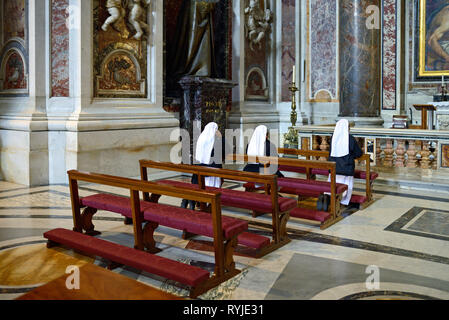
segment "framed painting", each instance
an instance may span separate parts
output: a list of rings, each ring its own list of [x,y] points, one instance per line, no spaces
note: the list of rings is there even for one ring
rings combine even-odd
[[[419,30],[419,77],[424,77],[449,76],[449,1],[445,0],[418,0]]]

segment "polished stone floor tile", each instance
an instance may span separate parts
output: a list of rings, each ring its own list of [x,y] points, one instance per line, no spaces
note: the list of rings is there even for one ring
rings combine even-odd
[[[200,299],[258,300],[271,299],[449,299],[449,212],[447,208],[448,194],[440,191],[430,190],[404,189],[394,185],[374,184],[374,203],[365,209],[346,213],[344,219],[327,229],[321,230],[316,223],[294,218],[289,219],[287,230],[292,242],[261,259],[255,259],[243,254],[236,254],[234,258],[241,274],[204,295]],[[71,250],[62,248],[47,249],[42,235],[45,231],[58,227],[71,229],[73,225],[69,187],[65,185],[43,186],[32,188],[0,181],[0,299],[13,299],[39,284],[44,283],[65,272],[65,267],[71,264],[93,263],[105,266],[104,260],[75,253]],[[182,240],[180,231],[160,226],[155,233],[156,245],[163,250],[159,255],[202,267],[212,272],[214,259],[210,250],[210,239],[196,236],[195,241]],[[102,232],[100,238],[133,247],[133,226],[123,224],[123,217],[112,212],[98,211],[93,220],[96,229]],[[183,296],[187,293],[174,286],[171,282],[131,268],[123,267],[113,271],[147,284]],[[271,216],[267,214],[253,219],[248,211],[222,207],[223,214],[247,220],[251,229],[265,236],[271,237]],[[81,197],[101,192],[128,196],[129,190],[93,184],[84,184],[79,186]],[[370,289],[366,286],[368,266],[378,267],[380,287]],[[180,198],[162,197],[160,202],[179,207]],[[242,190],[241,183],[230,181],[225,186],[229,188]],[[356,182],[356,192],[362,192],[364,185]],[[176,180],[190,182],[190,177],[180,176]],[[312,200],[304,203],[314,205]]]

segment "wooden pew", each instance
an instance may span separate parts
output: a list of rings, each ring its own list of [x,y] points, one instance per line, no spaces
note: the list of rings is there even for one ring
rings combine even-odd
[[[324,229],[334,224],[342,219],[340,203],[342,195],[347,189],[346,185],[336,183],[336,166],[335,162],[306,160],[286,158],[266,157],[257,157],[245,155],[237,155],[233,154],[226,158],[236,161],[260,163],[264,165],[265,170],[268,170],[268,165],[273,164],[295,168],[298,167],[304,168],[309,171],[313,169],[318,169],[330,171],[331,178],[331,182],[320,181],[316,181],[308,179],[292,178],[278,178],[279,193],[294,194],[298,196],[298,200],[302,197],[316,197],[320,194],[326,192],[330,193],[331,199],[329,212],[325,212],[301,207],[298,207],[290,211],[290,216],[305,219],[317,221],[321,223],[319,228]],[[246,183],[245,188],[249,191],[253,191],[256,189],[253,183]]]
[[[253,211],[253,216],[267,213],[271,214],[272,220],[272,240],[263,236],[248,232],[241,233],[238,238],[238,243],[255,249],[254,256],[261,257],[290,242],[286,229],[286,225],[289,218],[289,211],[296,206],[296,201],[293,199],[278,197],[277,175],[261,175],[254,173],[184,164],[175,164],[167,162],[159,162],[141,159],[140,163],[141,177],[144,182],[148,180],[147,168],[179,172],[198,175],[199,185],[194,185],[190,183],[168,180],[162,180],[157,182],[175,186],[180,188],[210,190],[210,191],[217,190],[221,192],[221,205],[226,206],[251,210]],[[220,188],[205,187],[205,181],[206,176],[212,176],[230,180],[250,182],[264,185],[265,193],[256,195],[243,191]],[[150,200],[149,194],[144,192],[144,199]],[[270,191],[275,189],[275,193]]]
[[[122,214],[126,217],[132,218],[134,234],[134,248],[142,252],[146,246],[149,252],[155,253],[161,251],[155,247],[153,235],[154,230],[160,225],[213,237],[215,264],[214,274],[193,287],[188,277],[184,283],[191,286],[190,296],[195,297],[240,273],[233,260],[233,252],[237,244],[237,236],[248,228],[248,223],[244,220],[221,216],[221,196],[219,192],[209,192],[201,190],[181,190],[170,186],[139,180],[93,173],[84,173],[72,170],[68,171],[74,226],[73,230],[77,233],[98,234],[92,223],[92,217],[97,210],[105,210]],[[139,192],[183,198],[209,204],[210,212],[196,212],[194,216],[190,210],[157,203],[151,201],[140,201]],[[78,188],[78,181],[87,182],[127,189],[131,197],[126,197],[110,194],[100,193],[80,198]],[[163,263],[158,273],[163,276],[171,275],[164,270],[168,267],[174,268],[180,273],[184,273],[183,268],[179,268],[179,264],[168,265],[164,259],[166,268]],[[65,242],[76,243],[72,235],[65,233],[63,237],[59,236],[55,239],[48,239],[58,243]],[[138,261],[130,261],[126,256],[114,259],[121,263],[128,261],[134,266],[138,265]],[[157,259],[145,258],[150,262],[157,263]],[[189,265],[183,267],[195,273]],[[110,255],[112,248],[102,254]],[[123,255],[133,254],[123,250]],[[95,251],[94,253],[101,256],[102,252]],[[146,271],[151,266],[142,266]],[[142,229],[142,222],[146,222],[144,229]],[[81,207],[86,207],[81,214]],[[90,249],[85,244],[84,250]],[[134,255],[143,255],[140,253],[135,253]],[[179,277],[173,280],[179,281]]]
[[[360,163],[365,162],[365,170],[360,170],[356,169],[354,175],[354,179],[360,179],[365,181],[365,195],[363,196],[356,194],[352,195],[350,202],[359,204],[361,210],[373,203],[372,191],[374,180],[378,177],[378,173],[371,171],[370,158],[368,154],[364,154],[359,158],[355,160]],[[307,160],[316,159],[328,159],[329,155],[329,151],[307,150],[281,148],[277,149],[279,154],[301,156],[305,157]],[[315,175],[328,175],[328,173],[324,170],[317,169],[309,170],[299,167],[293,168],[286,166],[281,166],[280,171],[287,171],[299,173],[305,173],[308,179],[313,179]]]

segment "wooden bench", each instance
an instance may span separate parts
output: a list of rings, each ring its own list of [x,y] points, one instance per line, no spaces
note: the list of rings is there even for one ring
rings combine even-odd
[[[192,165],[182,164],[176,164],[165,162],[159,162],[148,160],[140,160],[141,179],[145,181],[148,180],[147,168],[179,172],[198,175],[199,185],[194,185],[190,183],[168,180],[157,181],[166,184],[180,188],[193,190],[198,189],[221,192],[221,205],[226,206],[243,209],[251,210],[254,216],[267,213],[272,215],[272,240],[266,237],[249,232],[245,232],[239,235],[238,239],[238,243],[254,249],[253,255],[256,257],[261,257],[286,244],[290,241],[287,234],[286,227],[290,210],[296,207],[296,202],[294,199],[278,197],[277,175],[261,175],[254,173]],[[243,191],[220,188],[206,187],[204,182],[206,176],[212,176],[237,181],[250,181],[265,186],[266,193],[257,195]],[[144,199],[150,200],[149,195],[144,193]],[[270,192],[270,190],[276,190],[276,192]]]
[[[368,154],[364,154],[359,158],[355,160],[365,164],[365,170],[360,170],[356,169],[354,173],[354,178],[366,181],[365,182],[365,195],[355,194],[352,195],[350,202],[359,204],[361,209],[368,207],[373,202],[372,191],[374,181],[378,178],[378,173],[371,171],[370,158]],[[329,155],[329,151],[306,150],[279,148],[278,150],[279,154],[299,156],[304,156],[307,160],[316,159],[328,159]],[[306,174],[308,179],[313,179],[317,175],[322,175],[327,176],[329,173],[325,170],[316,168],[308,171],[307,168],[299,167],[279,166],[281,171],[293,172]]]
[[[180,190],[171,186],[164,185],[133,179],[93,173],[84,173],[71,170],[68,171],[74,223],[74,231],[81,233],[83,230],[90,235],[98,234],[92,223],[92,216],[99,210],[105,210],[121,214],[126,217],[132,219],[134,232],[134,248],[140,250],[146,248],[151,253],[156,253],[160,251],[155,245],[153,234],[155,229],[160,225],[180,230],[213,237],[215,265],[214,275],[199,285],[191,289],[191,298],[196,296],[231,278],[241,271],[236,269],[233,259],[233,253],[236,246],[238,235],[248,229],[248,223],[242,220],[221,215],[220,192],[208,192],[200,190]],[[139,192],[183,198],[209,204],[210,212],[195,212],[195,214],[190,210],[149,201],[140,201]],[[82,181],[127,189],[130,193],[130,197],[101,193],[79,198],[78,181]],[[145,226],[142,230],[142,223],[146,222]],[[86,207],[81,214],[81,207]],[[183,272],[181,268],[177,272]]]
[[[342,219],[340,203],[343,194],[347,189],[346,185],[336,183],[336,166],[335,162],[305,160],[285,158],[267,157],[256,157],[244,155],[234,155],[226,157],[239,162],[249,162],[260,163],[264,165],[266,171],[269,164],[275,164],[279,167],[283,166],[296,167],[302,167],[311,170],[315,168],[330,171],[331,177],[331,181],[317,181],[309,179],[293,178],[283,177],[285,178],[278,178],[279,193],[298,195],[298,201],[305,197],[316,197],[325,192],[330,193],[331,199],[329,212],[321,211],[298,206],[290,211],[290,216],[293,217],[316,221],[320,222],[320,228],[324,229],[328,227]],[[247,191],[254,191],[257,189],[254,183],[248,182],[244,186]]]

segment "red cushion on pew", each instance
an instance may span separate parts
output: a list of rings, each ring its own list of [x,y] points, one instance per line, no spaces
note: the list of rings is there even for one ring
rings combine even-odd
[[[285,177],[278,179],[278,184],[281,193],[293,194],[298,195],[312,197],[318,196],[324,192],[330,192],[330,183],[325,181],[308,180],[304,179],[296,178],[289,178]],[[336,190],[338,194],[342,193],[347,190],[347,185],[336,183]],[[265,187],[255,188],[255,183],[247,183],[243,185],[249,191],[257,189],[258,190],[263,190]]]
[[[208,213],[196,211],[165,205],[154,203],[150,203],[151,206],[146,208],[144,212],[144,219],[150,221],[156,222],[162,225],[173,228],[186,231],[192,233],[213,237],[212,215]],[[238,219],[222,215],[222,228],[224,232],[224,237],[228,239],[248,229],[248,222]]]
[[[305,179],[295,178],[284,177],[278,179],[278,186],[284,188],[299,188],[317,191],[318,192],[331,192],[330,182],[324,181],[309,180]],[[347,185],[339,183],[336,183],[336,192],[340,194],[348,189]]]
[[[206,187],[207,191],[221,191],[221,205],[252,210],[262,213],[272,213],[271,196],[263,194],[256,194],[243,191],[221,188]],[[294,199],[279,197],[278,200],[280,211],[284,212],[293,208],[296,207],[296,200]],[[159,181],[159,183],[167,184],[181,188],[198,189],[198,185],[178,181],[166,180]]]
[[[111,211],[112,212],[119,213],[125,216],[132,218],[132,212],[130,203],[130,199],[128,197],[106,194],[99,193],[81,198],[80,201],[81,205],[95,208],[99,210]],[[140,207],[142,213],[148,205],[148,202],[140,201]]]
[[[280,171],[294,172],[297,173],[306,173],[306,168],[304,167],[289,166],[285,165],[280,165],[279,168]],[[312,174],[319,175],[326,175],[326,177],[329,173],[329,171],[325,169],[322,169],[312,168],[311,171]]]
[[[270,243],[270,239],[264,236],[259,235],[249,232],[242,232],[238,237],[238,243],[252,248],[259,249],[263,247],[268,246]]]
[[[331,215],[329,212],[318,211],[316,210],[298,207],[290,211],[290,216],[293,217],[300,218],[317,221],[322,222],[326,221]]]
[[[299,173],[306,173],[306,168],[304,167],[299,167],[283,165],[279,165],[279,170],[282,171],[292,172]],[[322,169],[312,169],[311,174],[328,176],[329,173],[328,170]],[[355,170],[354,174],[354,178],[359,179],[366,179],[366,172],[361,170]],[[378,173],[374,172],[370,172],[370,180],[374,180],[379,176]]]
[[[270,195],[254,193],[236,190],[226,189],[221,189],[222,195],[221,199],[223,205],[228,206],[242,208],[256,211],[262,213],[271,213],[273,209]],[[296,207],[296,199],[287,198],[283,197],[278,197],[279,209],[282,213]]]
[[[314,168],[316,169],[312,169],[312,174],[319,175],[327,176],[329,175],[329,171],[325,169],[318,169]]]
[[[192,286],[196,286],[209,278],[209,272],[198,267],[189,265],[173,260],[146,252],[127,247],[119,244],[89,236],[66,229],[58,228],[44,233],[44,237],[50,240],[84,252],[96,255],[118,263],[133,267],[137,269],[145,271]]]
[[[359,170],[355,170],[354,177],[354,178],[361,179],[366,179],[366,172],[364,171]],[[379,175],[377,172],[370,172],[370,179],[371,181],[376,179]]]
[[[210,213],[199,212],[163,204],[153,203],[144,201],[140,201],[141,212],[143,212],[145,220],[156,222],[162,225],[169,227],[187,231],[193,233],[213,237],[212,219]],[[109,194],[97,194],[85,197],[80,200],[82,205],[118,213],[128,217],[132,217],[130,199],[126,197]],[[236,234],[248,229],[248,223],[242,220],[230,217],[222,216],[222,228],[224,232],[224,238],[229,239]]]
[[[293,172],[300,173],[306,173],[306,168],[304,167],[291,166],[285,165],[279,165],[278,168],[281,171]]]
[[[358,195],[356,194],[352,194],[350,201],[351,203],[355,203],[362,204],[366,202],[367,200],[366,196]]]

